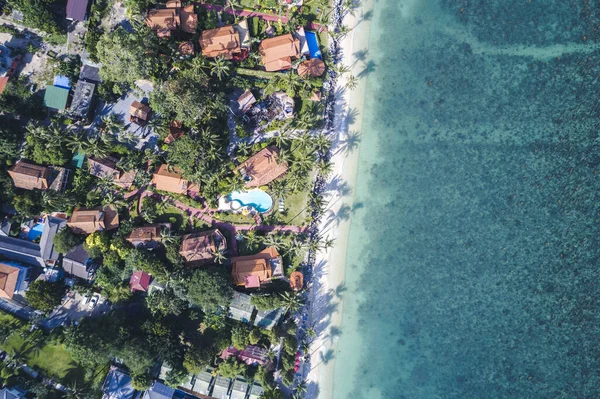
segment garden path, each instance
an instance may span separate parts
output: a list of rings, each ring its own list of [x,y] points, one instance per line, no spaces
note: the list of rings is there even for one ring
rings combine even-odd
[[[143,198],[151,196],[166,201],[183,211],[191,218],[195,217],[203,221],[213,227],[225,230],[229,232],[232,239],[230,241],[230,253],[233,257],[238,255],[236,236],[238,231],[245,231],[254,230],[264,232],[289,232],[299,234],[307,231],[307,227],[302,227],[290,225],[284,225],[278,226],[253,224],[235,225],[214,219],[209,213],[219,211],[216,209],[211,208],[207,205],[203,208],[195,208],[176,200],[173,200],[145,189],[142,191],[141,189],[131,196],[141,192],[138,207],[138,213],[142,212]]]

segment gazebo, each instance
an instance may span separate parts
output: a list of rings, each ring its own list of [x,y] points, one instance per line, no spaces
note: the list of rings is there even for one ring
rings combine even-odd
[[[299,76],[304,77],[310,76],[315,77],[322,76],[325,71],[325,65],[323,61],[317,58],[312,58],[312,59],[302,62],[298,67],[297,71]]]

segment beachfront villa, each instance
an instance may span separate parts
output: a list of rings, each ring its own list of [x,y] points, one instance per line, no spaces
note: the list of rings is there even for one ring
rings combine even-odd
[[[264,186],[283,175],[287,172],[288,166],[287,162],[279,162],[279,156],[280,150],[275,146],[270,146],[263,149],[235,168],[234,172],[242,174],[247,188]]]
[[[49,189],[57,191],[62,191],[67,185],[69,173],[67,169],[59,167],[47,167],[19,160],[7,171],[13,181],[15,187],[27,190],[45,190]]]
[[[199,266],[214,263],[216,253],[225,251],[227,247],[227,243],[225,238],[221,232],[217,229],[213,229],[204,232],[200,232],[184,235],[180,246],[179,253],[185,260],[186,266]]]
[[[292,61],[300,57],[300,41],[295,37],[290,34],[283,35],[263,40],[259,46],[259,52],[261,56],[263,67],[264,65],[266,71],[273,72],[284,70],[292,69]]]
[[[283,276],[283,266],[281,257],[275,247],[269,247],[255,255],[234,257],[231,259],[232,265],[232,279],[234,284],[238,286],[243,286],[246,288],[260,288],[261,284],[269,283],[274,278],[278,278]]]

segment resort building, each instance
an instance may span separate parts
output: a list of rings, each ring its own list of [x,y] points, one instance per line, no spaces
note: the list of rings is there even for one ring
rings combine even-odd
[[[49,180],[51,176],[49,168],[20,160],[8,170],[8,172],[12,179],[15,187],[28,190],[38,189],[41,190],[47,190],[49,187]]]
[[[4,261],[0,263],[0,298],[11,299],[13,298],[15,294],[25,290],[25,281],[29,271],[29,268],[16,262],[8,262]]]
[[[73,278],[77,278],[88,281],[92,279],[95,273],[95,266],[91,261],[87,252],[83,246],[83,244],[80,244],[64,255],[62,262],[62,267],[66,274]]]
[[[265,349],[255,345],[247,345],[243,350],[239,350],[232,346],[229,347],[222,351],[220,357],[224,360],[232,356],[250,366],[254,366],[259,365],[263,366],[268,365],[270,361],[268,357],[268,351]]]
[[[212,369],[208,369],[197,374],[195,377],[193,386],[192,391],[199,394],[208,396],[210,391],[212,387],[212,384],[214,380],[214,376],[212,374]]]
[[[250,90],[246,90],[237,100],[238,106],[239,106],[239,110],[241,114],[245,114],[256,102],[256,99],[253,94]]]
[[[176,390],[157,381],[155,381],[151,387],[144,392],[142,399],[172,399]]]
[[[280,255],[274,247],[269,247],[255,255],[235,257],[231,259],[232,265],[232,278],[235,285],[242,286],[246,288],[259,288],[261,284],[271,281],[274,275],[278,276],[282,276],[282,263]]]
[[[224,26],[219,28],[203,31],[200,39],[199,40],[203,55],[209,58],[222,57],[230,60],[236,54],[241,52],[241,44],[239,34],[234,28],[233,26]]]
[[[19,160],[7,171],[14,183],[15,187],[28,190],[38,189],[43,190],[51,189],[57,191],[62,191],[68,183],[68,179],[70,172],[69,170],[61,167],[47,167]]]
[[[182,122],[178,121],[171,121],[169,124],[169,131],[168,135],[165,139],[165,143],[167,144],[171,144],[180,138],[184,136],[185,133],[183,129],[183,125]]]
[[[266,185],[283,175],[287,172],[288,166],[286,162],[279,162],[279,149],[274,146],[270,146],[263,149],[235,168],[235,172],[240,172],[246,182],[245,187],[257,187]]]
[[[251,387],[248,399],[258,399],[262,397],[263,396],[265,392],[263,388],[255,382]]]
[[[170,37],[173,31],[180,29],[184,32],[192,34],[196,33],[196,27],[198,19],[194,11],[194,5],[189,5],[182,8],[180,1],[172,0],[167,2],[165,9],[153,9],[148,11],[146,18],[146,24],[152,29],[157,32],[157,37]]]
[[[226,239],[218,229],[214,229],[208,231],[189,234],[183,236],[180,247],[179,254],[184,258],[187,265],[190,266],[198,266],[214,263],[216,253],[225,251],[227,247]]]
[[[88,117],[92,102],[94,93],[95,85],[94,83],[87,82],[83,80],[79,80],[76,84],[70,108],[70,115],[77,118],[86,118]]]
[[[150,107],[136,100],[131,105],[129,110],[130,116],[130,122],[134,123],[140,126],[144,126],[150,118],[151,112]]]
[[[282,309],[262,310],[258,309],[253,324],[258,327],[270,330],[276,325],[277,325],[283,316],[284,312]]]
[[[300,57],[300,44],[299,40],[290,34],[279,36],[263,40],[259,46],[259,52],[262,58],[262,62],[266,71],[277,71],[291,69],[293,60]]]
[[[132,385],[132,378],[127,374],[117,368],[112,366],[103,384],[102,389],[103,394],[102,399],[133,399],[135,392],[135,390]]]
[[[152,183],[155,185],[156,190],[169,192],[177,194],[189,194],[195,196],[197,192],[200,188],[182,177],[179,168],[175,167],[169,168],[169,166],[163,163],[153,175]]]
[[[151,279],[151,275],[143,271],[135,271],[132,275],[130,279],[129,285],[130,285],[131,292],[142,292],[147,293],[149,288]]]
[[[0,399],[25,399],[28,392],[17,387],[9,387],[7,386],[2,389],[0,389]]]
[[[144,226],[135,227],[131,232],[125,239],[130,242],[133,246],[137,247],[141,246],[146,247],[156,247],[158,243],[162,242],[162,236],[161,232],[164,230],[170,230],[172,224],[168,223],[161,224],[156,224]]]
[[[70,82],[68,78],[63,76],[57,75],[54,80],[54,85],[47,85],[46,88],[44,98],[44,105],[49,108],[59,111],[62,111],[66,109],[70,90]]]
[[[82,234],[90,234],[99,231],[112,230],[118,228],[119,224],[119,219],[118,212],[111,207],[102,207],[89,209],[85,208],[75,208],[72,215],[67,224],[75,233]]]
[[[228,378],[218,375],[215,379],[213,389],[211,395],[212,398],[219,399],[227,399],[228,397],[229,388],[231,384],[232,380]]]
[[[251,304],[251,299],[250,295],[245,294],[235,291],[233,297],[228,309],[227,317],[228,317],[234,320],[246,323],[251,323],[252,317],[255,310],[255,306]]]
[[[240,377],[237,377],[234,381],[231,387],[231,392],[230,399],[245,399],[249,388],[249,384],[244,380]]]
[[[37,221],[30,229],[26,237],[22,239],[9,236],[7,231],[0,231],[0,255],[8,259],[31,265],[43,266],[42,267],[55,265],[59,258],[59,253],[55,251],[53,240],[56,233],[66,225],[66,219],[47,215],[41,221]],[[7,227],[10,232],[10,222]]]
[[[89,173],[99,178],[105,178],[110,177],[118,187],[129,189],[134,182],[137,171],[131,170],[127,172],[123,172],[117,168],[118,159],[110,156],[104,158],[100,158],[88,157]]]
[[[68,0],[66,7],[66,18],[73,21],[85,21],[87,13],[88,4],[88,0]]]

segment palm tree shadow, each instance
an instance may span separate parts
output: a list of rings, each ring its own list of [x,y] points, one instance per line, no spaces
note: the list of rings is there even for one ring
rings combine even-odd
[[[364,68],[357,74],[357,78],[362,78],[367,76],[373,73],[376,69],[377,65],[374,60],[369,60],[366,64]]]
[[[323,354],[324,353],[320,353],[320,359],[323,364],[327,364],[332,360],[334,359],[334,353],[333,349],[329,349]]]

